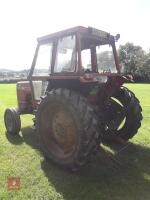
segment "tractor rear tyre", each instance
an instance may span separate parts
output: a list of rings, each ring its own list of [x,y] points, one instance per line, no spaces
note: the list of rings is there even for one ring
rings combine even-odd
[[[97,130],[97,121],[95,118],[93,110],[87,103],[87,99],[81,96],[75,92],[67,89],[56,89],[56,90],[49,92],[41,101],[38,107],[36,118],[36,126],[39,137],[41,149],[47,158],[59,165],[70,169],[74,171],[78,170],[82,166],[88,162],[95,149],[97,148],[98,131]]]
[[[21,128],[21,123],[20,116],[18,112],[15,108],[7,108],[5,111],[4,116],[4,120],[6,129],[8,133],[14,135],[19,134],[19,132]]]
[[[110,100],[106,109],[106,115],[107,115],[109,119],[106,123],[106,129],[104,137],[108,138],[114,134],[118,137],[126,141],[133,137],[137,132],[141,125],[142,115],[142,109],[140,105],[139,101],[135,96],[133,92],[132,92],[128,89],[124,87],[120,87],[122,88],[119,88]]]

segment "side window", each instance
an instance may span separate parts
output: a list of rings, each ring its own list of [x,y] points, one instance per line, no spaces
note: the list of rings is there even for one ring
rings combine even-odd
[[[75,37],[76,36],[72,35],[70,36],[69,36],[59,39],[58,42],[57,52],[56,59],[55,63],[54,72],[74,72],[75,70],[75,59],[76,55],[75,50]]]
[[[51,62],[52,50],[52,43],[48,43],[50,44],[44,44],[39,47],[39,49],[36,62],[33,74],[33,76],[40,76],[49,75],[50,73]]]
[[[115,73],[117,72],[115,62],[113,53],[112,48],[112,47],[108,45],[104,45],[102,46],[96,47],[97,56],[97,60],[98,70],[100,73],[106,72],[110,72]]]
[[[90,49],[86,49],[81,51],[82,63],[82,68],[85,70],[83,71],[90,70],[91,70],[91,53]]]

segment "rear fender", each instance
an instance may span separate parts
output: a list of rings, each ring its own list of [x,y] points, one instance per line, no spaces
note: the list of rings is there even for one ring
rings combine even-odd
[[[103,102],[107,101],[107,99],[108,99],[113,96],[113,95],[124,83],[133,82],[133,77],[130,75],[125,76],[121,76],[117,75],[119,76],[114,76],[108,77],[108,78],[107,82],[102,86],[104,87],[100,87],[98,95],[98,102],[100,98]]]
[[[133,82],[133,80],[132,76],[128,75],[129,76],[123,76],[117,75],[119,76],[108,76],[107,82],[105,83],[101,83],[100,82],[99,87],[95,87],[91,92],[88,97],[89,102],[96,105],[100,105],[98,104],[104,105],[105,101],[106,103],[108,99],[113,96],[114,93],[125,83],[129,82]]]
[[[108,77],[108,80],[105,85],[105,89],[107,96],[112,96],[114,92],[120,88],[124,83],[133,82],[133,77],[130,75],[126,75],[128,76],[116,76]]]

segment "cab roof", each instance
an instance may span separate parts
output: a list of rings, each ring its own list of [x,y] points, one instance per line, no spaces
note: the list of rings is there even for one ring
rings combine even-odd
[[[88,27],[88,28],[81,26],[77,26],[72,28],[71,28],[61,31],[54,33],[41,37],[40,37],[36,40],[40,43],[49,41],[57,39],[65,36],[74,34],[79,33],[83,35],[94,37],[98,39],[112,40],[113,39],[114,41],[114,36],[111,35],[107,32],[96,29],[92,27]]]

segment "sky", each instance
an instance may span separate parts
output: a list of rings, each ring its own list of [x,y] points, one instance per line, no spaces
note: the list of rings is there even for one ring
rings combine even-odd
[[[120,33],[121,37],[117,44],[117,48],[127,42],[131,42],[136,45],[140,45],[144,50],[148,50],[150,47],[150,29],[149,25],[150,15],[149,9],[150,9],[150,0],[12,0],[0,0],[0,69],[10,69],[14,70],[29,69],[31,65],[38,37],[75,26],[81,25],[86,27],[91,26],[101,30],[107,31],[113,35]]]

